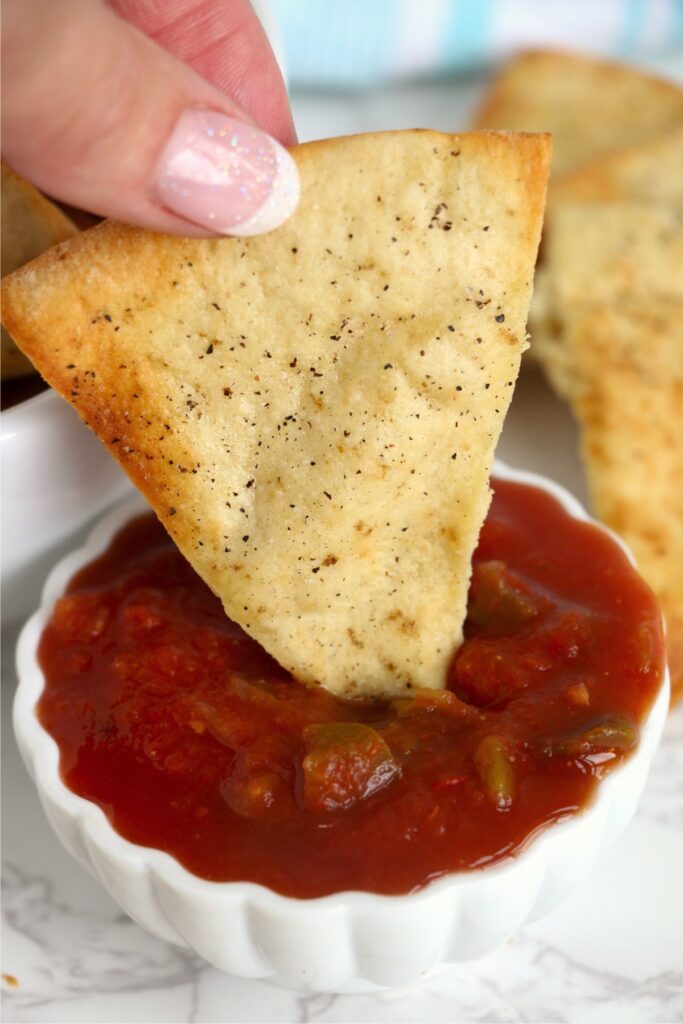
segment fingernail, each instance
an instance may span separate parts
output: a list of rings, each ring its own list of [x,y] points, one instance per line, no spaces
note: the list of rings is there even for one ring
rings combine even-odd
[[[180,115],[156,167],[154,185],[158,198],[167,209],[200,226],[216,233],[231,235],[255,235],[275,229],[288,218],[296,207],[300,192],[298,169],[291,155],[274,139],[257,128],[215,111],[190,109]]]

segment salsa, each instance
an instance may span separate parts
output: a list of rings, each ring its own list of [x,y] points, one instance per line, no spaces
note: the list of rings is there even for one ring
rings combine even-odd
[[[220,603],[184,560],[153,516],[141,516],[119,532],[104,555],[78,573],[57,605],[39,646],[46,682],[38,717],[59,746],[64,784],[103,809],[115,829],[130,841],[168,851],[193,873],[213,881],[255,881],[289,896],[308,898],[351,888],[389,894],[406,893],[445,873],[477,868],[517,852],[538,830],[588,806],[600,779],[636,747],[641,721],[656,695],[665,666],[661,618],[654,598],[615,543],[595,527],[571,518],[553,498],[533,487],[499,480],[475,556],[464,642],[453,658],[446,691],[419,690],[391,701],[343,701],[321,688],[300,686],[224,613]]]

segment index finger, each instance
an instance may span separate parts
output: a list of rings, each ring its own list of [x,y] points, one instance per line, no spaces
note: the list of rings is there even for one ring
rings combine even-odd
[[[287,146],[296,142],[296,135],[284,81],[270,44],[249,0],[106,0],[118,13],[232,99],[270,134]]]

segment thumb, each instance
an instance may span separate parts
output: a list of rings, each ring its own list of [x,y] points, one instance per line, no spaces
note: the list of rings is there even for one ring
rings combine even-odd
[[[49,194],[73,206],[156,230],[196,236],[263,233],[281,224],[292,212],[298,202],[299,186],[297,167],[286,149],[263,131],[228,97],[97,0],[7,0],[3,5],[2,71],[3,99],[2,122],[3,156],[20,173]],[[266,48],[263,59],[273,60]]]

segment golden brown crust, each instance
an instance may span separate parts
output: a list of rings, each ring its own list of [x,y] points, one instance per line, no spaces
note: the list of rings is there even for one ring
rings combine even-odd
[[[1,225],[2,229],[1,248],[1,277],[5,276],[36,257],[52,246],[73,236],[77,230],[68,217],[36,189],[13,171],[3,162],[1,166],[1,182],[0,187],[2,199]],[[1,344],[2,379],[7,380],[35,372],[31,363],[14,345],[10,336],[3,328]]]
[[[5,320],[48,381],[73,404],[148,498],[185,556],[222,599],[227,612],[300,679],[323,682],[338,692],[385,692],[411,685],[443,686],[448,661],[461,636],[472,551],[489,502],[488,480],[494,447],[519,369],[550,154],[548,138],[485,133],[448,136],[432,132],[397,132],[307,144],[294,150],[302,180],[302,202],[289,222],[268,236],[210,242],[163,237],[108,223],[59,248],[3,283]]]

